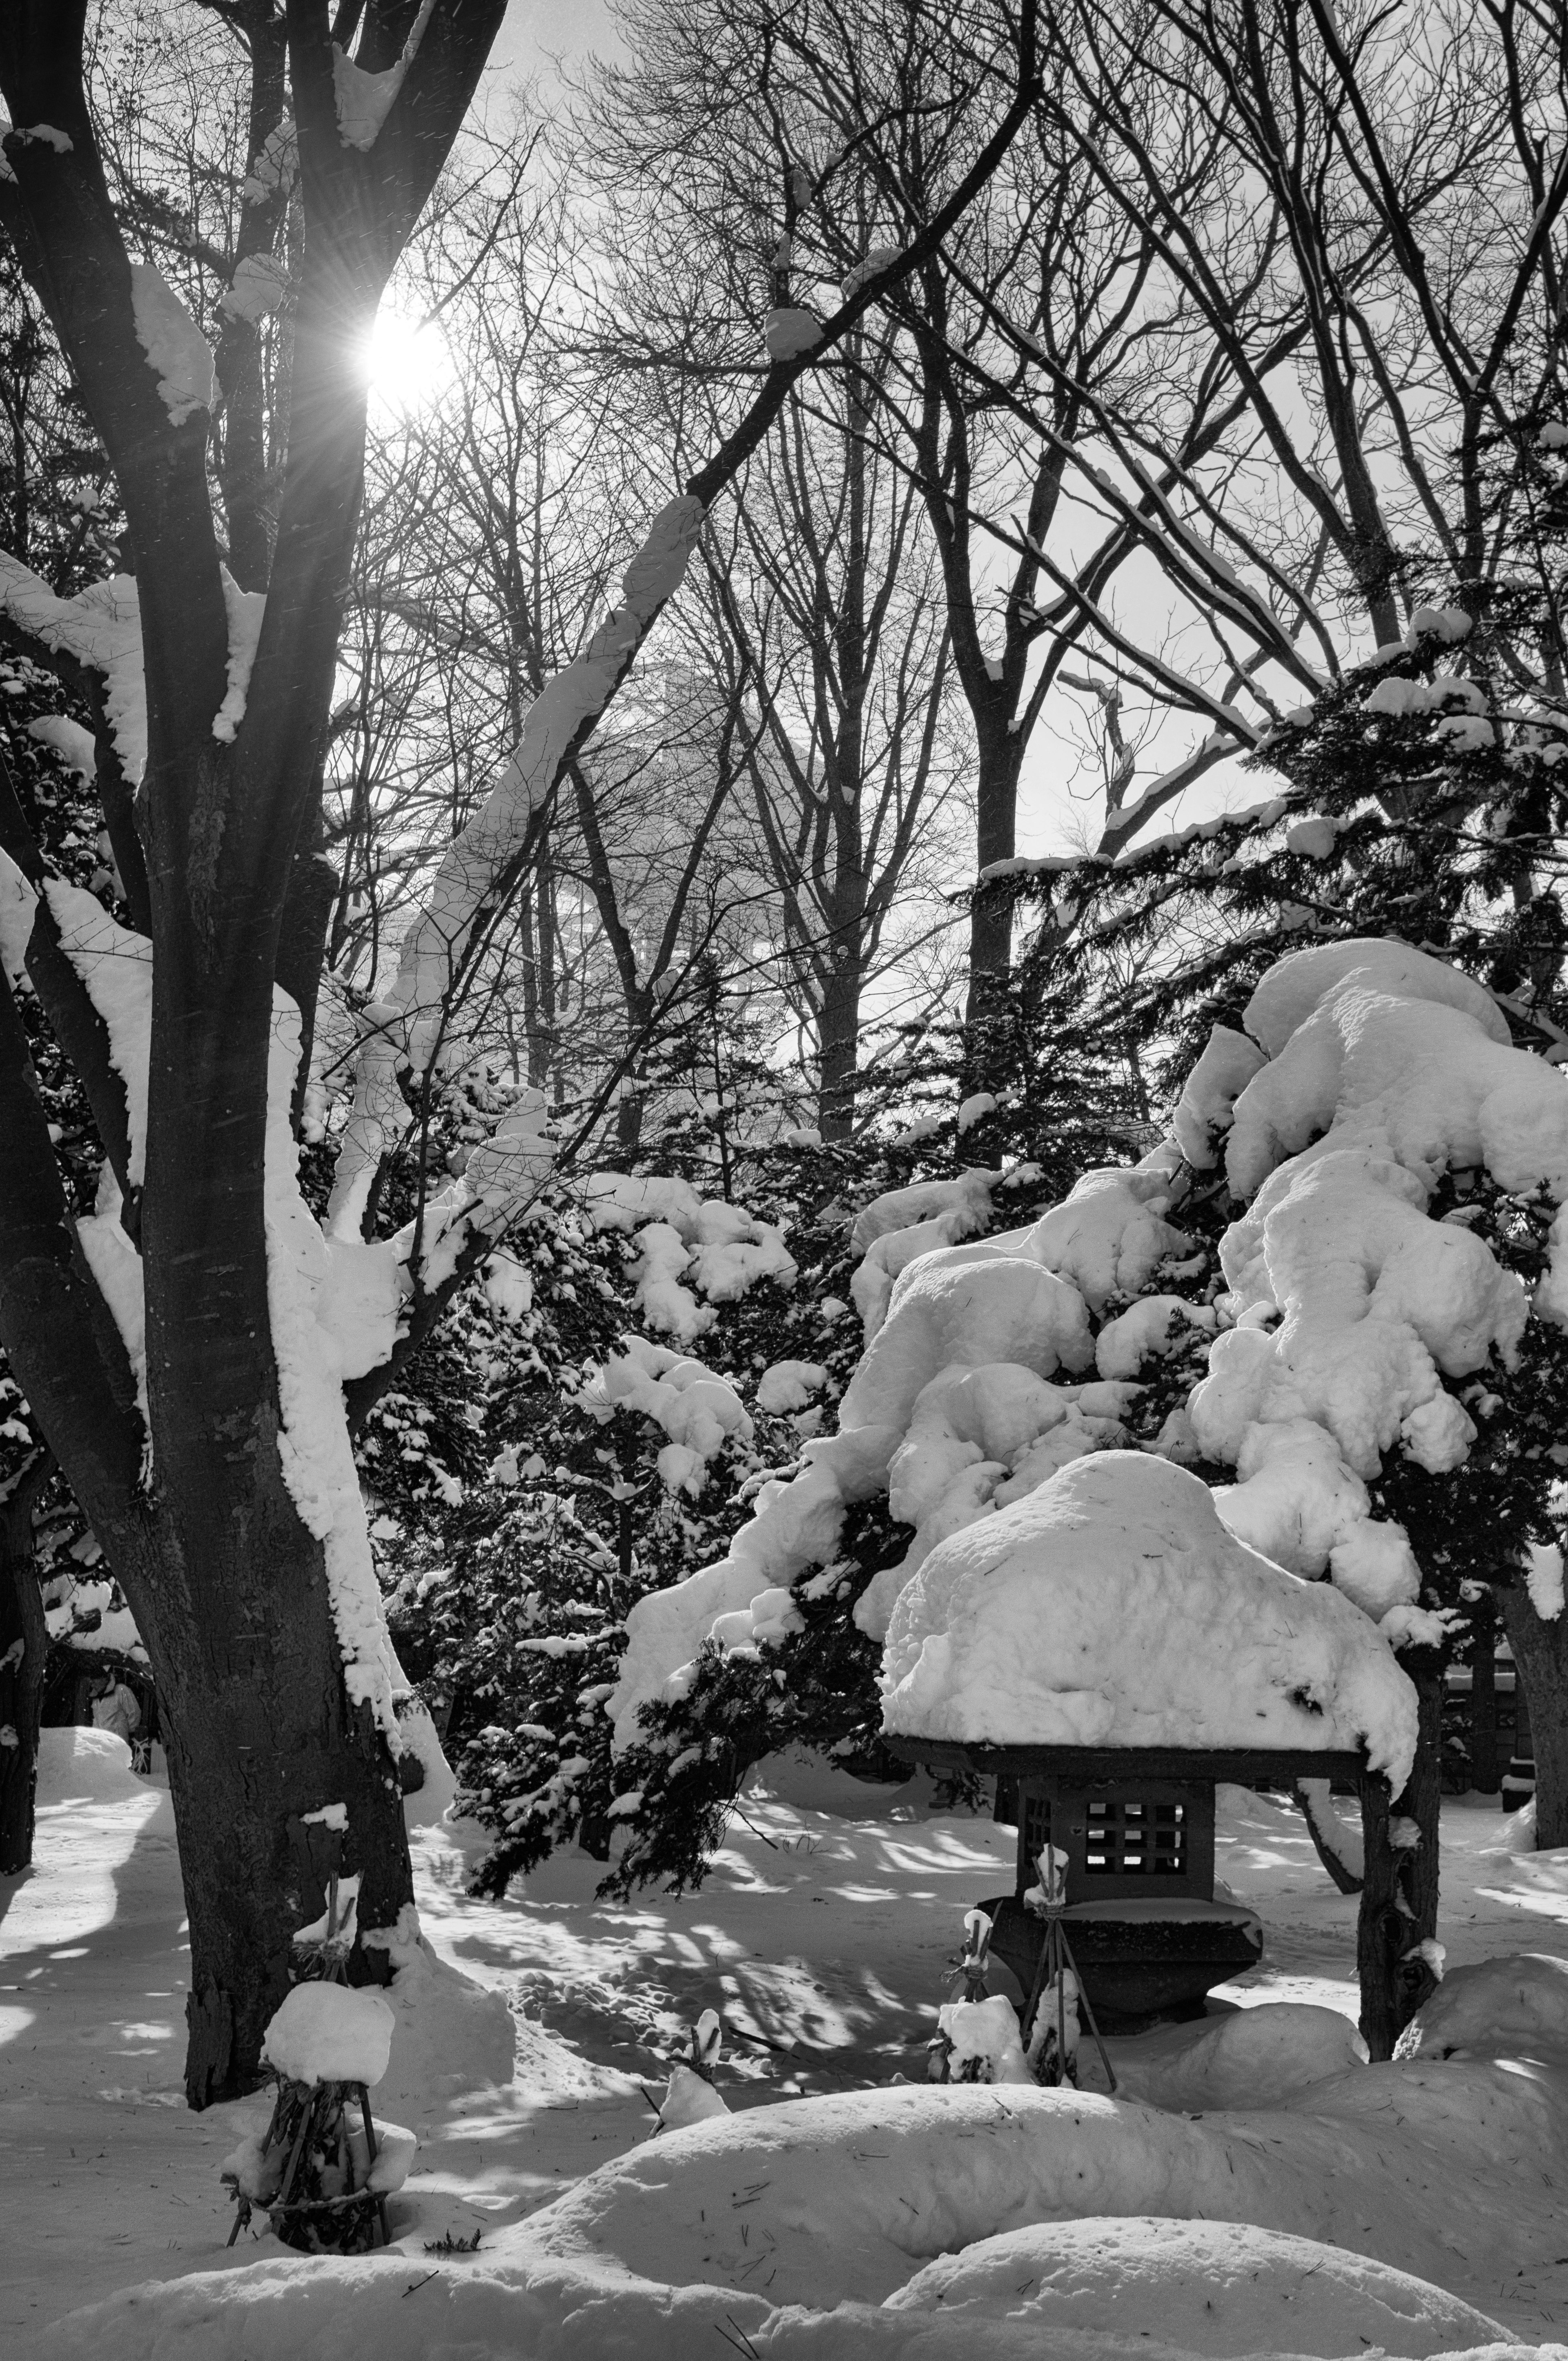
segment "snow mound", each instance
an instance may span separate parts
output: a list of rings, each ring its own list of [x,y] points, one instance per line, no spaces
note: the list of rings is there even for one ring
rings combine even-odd
[[[1525,2077],[1493,2060],[1367,2066],[1313,2087],[1305,2104],[1196,2119],[1062,2089],[905,2086],[793,2102],[669,2132],[611,2162],[528,2220],[503,2228],[459,2268],[401,2254],[281,2259],[128,2290],[58,2325],[45,2344],[56,2361],[115,2352],[118,2361],[323,2361],[349,2348],[396,2361],[461,2352],[467,2361],[685,2361],[741,2331],[764,2361],[1106,2361],[1122,2353],[1164,2361],[1180,2348],[1157,2332],[1117,2335],[1025,2312],[1022,2290],[1013,2317],[990,2316],[981,2301],[991,2256],[976,2254],[973,2294],[953,2328],[920,2302],[886,2303],[964,2250],[1047,2224],[1095,2223],[1040,2245],[1056,2268],[1060,2305],[1075,2301],[1067,2251],[1125,2220],[1130,2319],[1173,2249],[1149,2219],[1280,2232],[1341,2250],[1329,2277],[1346,2293],[1360,2268],[1371,2314],[1348,2345],[1415,2354],[1463,2345],[1503,2361],[1486,2320],[1472,2327],[1435,2287],[1479,2306],[1562,2240],[1556,2189],[1568,2160],[1568,2089],[1549,2069]],[[1435,2326],[1428,2343],[1396,2327],[1423,2300]],[[1395,2272],[1434,2282],[1419,2300]],[[411,2262],[423,2269],[417,2303],[410,2301]]]
[[[1224,2017],[1168,2059],[1143,2066],[1133,2050],[1118,2071],[1128,2095],[1169,2111],[1245,2110],[1275,2106],[1314,2083],[1351,2071],[1367,2061],[1367,2047],[1348,2019],[1337,2011],[1303,2003],[1267,2003],[1243,2008]]]
[[[1483,1961],[1452,1970],[1400,2038],[1399,2056],[1424,2059],[1517,2054],[1521,2047],[1568,2064],[1568,1959],[1544,1954],[1526,1954]]]
[[[1250,1038],[1223,1026],[1214,1026],[1208,1043],[1188,1078],[1173,1118],[1173,1133],[1189,1162],[1201,1170],[1210,1170],[1217,1160],[1213,1137],[1230,1127],[1235,1098],[1265,1062],[1264,1055]]]
[[[889,1626],[883,1675],[884,1727],[891,1732],[995,1744],[1147,1745],[1328,1750],[1366,1748],[1373,1767],[1387,1772],[1397,1794],[1408,1777],[1416,1742],[1416,1693],[1373,1626],[1332,1588],[1299,1580],[1234,1539],[1220,1521],[1210,1488],[1185,1470],[1139,1453],[1106,1452],[1076,1461],[1038,1489],[939,1544],[899,1596]]]
[[[1027,1251],[1047,1269],[1074,1283],[1091,1311],[1099,1316],[1113,1294],[1134,1295],[1143,1289],[1162,1260],[1189,1247],[1190,1240],[1163,1218],[1171,1196],[1170,1174],[1154,1160],[1137,1168],[1101,1168],[1084,1174],[1064,1201],[1044,1213],[1028,1235]]]
[[[652,1221],[661,1221],[674,1228],[685,1244],[696,1242],[702,1202],[689,1183],[674,1176],[628,1175],[616,1172],[599,1172],[589,1176],[585,1187],[587,1213],[596,1231],[613,1229],[627,1233]]]
[[[851,1378],[840,1409],[841,1428],[883,1425],[906,1427],[921,1391],[937,1375],[957,1363],[968,1368],[1005,1360],[1049,1378],[1062,1367],[1074,1373],[1090,1366],[1094,1351],[1079,1290],[1030,1260],[1007,1257],[949,1266],[941,1257],[928,1256],[910,1267],[896,1290],[889,1314]]]
[[[124,1739],[105,1730],[83,1727],[45,1727],[39,1732],[35,1806],[39,1810],[66,1804],[140,1801],[148,1795],[147,1782],[132,1773],[130,1747]]]
[[[758,2250],[767,2248],[774,2303],[881,2302],[922,2266],[1009,2228],[1094,2215],[1226,2221],[1310,2236],[1433,2281],[1478,2304],[1561,2234],[1553,2184],[1568,2155],[1568,2092],[1559,2078],[1525,2078],[1497,2062],[1361,2066],[1285,2107],[1191,2117],[1074,2092],[960,2085],[896,2087],[787,2103],[671,2135],[602,2168],[526,2224],[532,2251],[566,2259],[597,2255],[646,2279],[754,2288]]]
[[[95,774],[96,760],[95,741],[91,732],[64,714],[37,717],[27,724],[28,735],[51,748],[68,766],[84,780],[92,780]]]
[[[364,1933],[365,1948],[388,1951],[394,1974],[382,1998],[393,2016],[387,2065],[378,2089],[377,2104],[406,2110],[422,2124],[443,2103],[463,2094],[511,2082],[516,2053],[516,2028],[504,1995],[482,1986],[440,1958],[421,1932],[417,1910],[405,1904],[395,1927]]]
[[[950,2328],[941,2313],[845,2303],[829,2313],[770,2306],[753,2295],[697,2286],[675,2289],[555,2263],[522,2270],[489,2262],[481,2254],[411,2283],[407,2257],[276,2261],[141,2289],[72,2315],[44,2340],[46,2361],[98,2361],[106,2349],[119,2361],[334,2361],[345,2350],[374,2352],[379,2361],[429,2361],[433,2355],[480,2361],[692,2361],[693,2355],[751,2350],[762,2361],[1042,2361],[1038,2327],[1025,2315],[1002,2319],[969,2310]],[[1196,2361],[1165,2342],[1065,2329],[1052,2333],[1048,2361]],[[1488,2342],[1453,2361],[1562,2361],[1567,2347]],[[411,2285],[424,2300],[422,2307],[408,2302]]]
[[[1246,2225],[1132,2218],[1052,2224],[1002,2234],[930,2265],[887,2301],[890,2310],[941,2309],[947,2320],[1003,2315],[1033,2324],[1050,2351],[1062,2330],[1113,2334],[1119,2345],[1145,2337],[1212,2356],[1359,2352],[1371,2344],[1396,2356],[1453,2352],[1502,2335],[1497,2324],[1459,2300],[1409,2275],[1301,2237]]]

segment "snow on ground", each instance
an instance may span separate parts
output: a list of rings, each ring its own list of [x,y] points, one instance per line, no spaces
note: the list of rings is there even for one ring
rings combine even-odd
[[[894,2073],[917,2078],[967,1905],[1012,1886],[1013,1833],[981,1819],[928,1815],[928,1788],[870,1789],[805,1763],[773,1765],[752,1787],[701,1893],[612,1908],[593,1900],[598,1865],[574,1854],[549,1862],[502,1905],[470,1902],[461,1889],[481,1833],[441,1825],[414,1834],[420,1916],[438,1955],[507,1997],[518,2024],[516,2081],[430,2098],[389,2072],[384,2105],[421,2135],[411,2177],[392,2205],[393,2254],[339,2265],[298,2261],[268,2237],[224,2250],[233,2213],[215,2177],[255,2103],[188,2114],[180,2091],[185,1958],[168,1791],[132,1776],[120,1741],[87,1731],[50,1733],[35,1872],[0,1889],[0,2353],[27,2361],[45,2324],[121,2287],[256,2266],[240,2309],[222,2303],[227,2277],[193,2283],[172,2315],[159,2298],[48,2340],[50,2353],[309,2358],[335,2308],[314,2304],[308,2340],[291,2288],[353,2286],[353,2346],[395,2361],[441,2339],[507,2334],[506,2351],[584,2356],[718,2350],[732,2318],[766,2355],[1038,2353],[1043,2328],[1064,2361],[1097,2323],[1074,2249],[974,2199],[969,2235],[1015,2227],[1029,2299],[1012,2323],[986,2312],[988,2255],[974,2247],[959,2274],[967,2339],[926,2320],[938,2248],[896,2243],[875,2301],[902,2282],[908,2311],[846,2313],[833,2340],[815,2314],[772,2312],[741,2278],[749,2253],[713,2289],[639,2283],[639,2258],[590,2258],[591,2317],[584,2312],[584,2250],[646,2207],[634,2192],[669,2180],[678,2142],[728,2141],[745,2188],[771,2175],[756,2156],[785,2149],[812,2194],[822,2296],[854,2260],[830,2222],[829,2180],[787,2134],[804,2111],[753,2112],[795,2096],[860,2098],[842,2187],[902,2223],[920,2193],[892,2178],[878,2130],[947,2106],[955,2132],[924,2152],[968,2157],[999,2106],[1094,2111],[1089,2046],[1083,2101],[1026,2092],[887,2090]],[[1243,2027],[1228,2010],[1282,1999],[1354,2017],[1354,1904],[1321,1872],[1300,1817],[1284,1805],[1230,1789],[1221,1797],[1220,1875],[1266,1918],[1268,1946],[1260,1970],[1215,1996],[1209,2019],[1110,2045],[1131,2114],[1157,2134],[1095,2131],[1124,2200],[1157,2186],[1156,2213],[1239,2138],[1261,2227],[1323,2234],[1428,2278],[1531,2343],[1568,2331],[1568,2237],[1543,2228],[1559,2199],[1525,2184],[1547,2170],[1564,2103],[1548,2069],[1447,2060],[1420,2066],[1432,2095],[1396,2109],[1369,2079],[1412,2070],[1359,2068],[1349,2032],[1304,2016],[1282,2043],[1276,2019]],[[1452,1970],[1507,1952],[1568,1958],[1568,1855],[1530,1855],[1493,1803],[1445,1804],[1442,1938]],[[717,2079],[733,2115],[644,2146],[668,2060],[706,2006],[723,2011],[727,2042]],[[679,2282],[692,2259],[683,2208],[672,2197],[647,2213],[663,2282]],[[1305,2055],[1342,2095],[1308,2133],[1290,2078]],[[1456,2329],[1402,2345],[1380,2325],[1373,2341],[1415,2354],[1482,2341]],[[1283,2308],[1296,2265],[1279,2245],[1259,2265]],[[477,2257],[428,2256],[426,2243],[483,2229]],[[607,2187],[576,2188],[600,2164],[630,2157]],[[517,2257],[529,2239],[535,2291],[519,2292]],[[513,2227],[573,2191],[548,2227]],[[1396,2303],[1395,2282],[1366,2280],[1367,2303]]]

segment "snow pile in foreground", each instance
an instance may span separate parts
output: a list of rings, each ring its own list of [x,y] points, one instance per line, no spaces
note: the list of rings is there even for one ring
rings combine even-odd
[[[1568,2081],[1561,2071],[1489,2059],[1352,2067],[1310,2083],[1287,2103],[1195,2117],[1061,2089],[905,2086],[803,2100],[667,2132],[607,2166],[456,2266],[414,2253],[268,2262],[125,2292],[58,2325],[43,2349],[60,2359],[105,2351],[137,2361],[305,2361],[351,2348],[395,2361],[460,2350],[474,2361],[527,2353],[532,2361],[686,2361],[725,2328],[761,2355],[985,2361],[1049,2352],[1063,2361],[1135,2352],[1157,2361],[1185,2352],[1339,2354],[1375,2343],[1398,2355],[1505,2349],[1486,2300],[1561,2242],[1556,2191],[1568,2161]]]
[[[1551,1954],[1526,1954],[1483,1961],[1453,1969],[1400,2038],[1399,2056],[1425,2059],[1493,2054],[1506,2045],[1531,2057],[1545,2055],[1568,2066],[1568,1960]]]
[[[1302,1582],[1235,1541],[1222,1523],[1208,1486],[1171,1463],[1135,1453],[1108,1452],[1075,1462],[1038,1490],[940,1543],[898,1597],[884,1650],[883,1723],[888,1731],[971,1742],[1352,1750],[1363,1745],[1398,1794],[1409,1776],[1418,1729],[1416,1692],[1367,1619],[1330,1586]]]
[[[1217,2356],[1304,2350],[1350,2354],[1373,2345],[1392,2356],[1425,2356],[1486,2342],[1499,2332],[1479,2311],[1417,2279],[1301,2237],[1236,2224],[1135,2219],[1057,2223],[1004,2233],[934,2262],[887,2301],[894,2312],[941,2312],[961,2324],[1003,2317],[1033,2325],[1048,2351],[1064,2330],[1114,2335],[1120,2345],[1138,2338]]]
[[[1335,2010],[1303,2003],[1273,2003],[1225,2015],[1172,2056],[1141,2059],[1135,2047],[1130,2047],[1116,2069],[1124,2094],[1168,2111],[1204,2113],[1211,2109],[1242,2110],[1277,2105],[1314,2083],[1348,2072],[1367,2061],[1367,2047],[1348,2018]]]

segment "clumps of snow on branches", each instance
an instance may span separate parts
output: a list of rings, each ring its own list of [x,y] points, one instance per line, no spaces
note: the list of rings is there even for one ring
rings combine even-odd
[[[1532,1303],[1457,1211],[1433,1220],[1427,1204],[1442,1177],[1486,1174],[1507,1192],[1568,1197],[1568,1089],[1552,1066],[1509,1046],[1505,1020],[1481,988],[1443,964],[1399,945],[1357,940],[1295,953],[1268,973],[1249,1005],[1245,1023],[1266,1057],[1233,1101],[1224,1164],[1233,1191],[1252,1202],[1222,1241],[1223,1326],[1190,1406],[1192,1438],[1205,1456],[1236,1466],[1238,1485],[1221,1495],[1221,1512],[1234,1532],[1296,1572],[1330,1576],[1368,1612],[1409,1633],[1420,1576],[1399,1527],[1370,1518],[1367,1485],[1394,1449],[1433,1474],[1463,1466],[1477,1431],[1453,1384],[1515,1354]],[[1552,1231],[1552,1264],[1534,1295],[1534,1312],[1562,1325],[1568,1318],[1568,1235],[1560,1213]],[[1223,1108],[1183,1104],[1190,1123],[1218,1130]]]
[[[92,781],[96,772],[96,751],[92,733],[64,713],[36,717],[27,724],[27,734],[55,751],[65,764],[85,781]]]
[[[16,559],[0,551],[0,613],[58,653],[66,654],[96,671],[103,679],[105,713],[122,770],[130,785],[139,782],[147,753],[147,715],[137,588],[133,577],[118,575],[68,599],[60,598]]]
[[[717,1316],[712,1305],[740,1301],[761,1279],[771,1279],[788,1290],[798,1275],[780,1229],[722,1200],[702,1200],[688,1183],[672,1176],[591,1175],[586,1186],[587,1210],[595,1228],[636,1231],[635,1304],[647,1328],[687,1346],[712,1326]]]
[[[763,340],[770,360],[776,365],[787,362],[812,351],[822,341],[823,326],[814,313],[801,307],[781,307],[769,311],[763,322]]]
[[[657,1470],[665,1488],[697,1497],[705,1485],[709,1463],[732,1433],[750,1443],[753,1423],[730,1382],[701,1364],[633,1334],[622,1337],[623,1353],[610,1356],[584,1390],[583,1399],[591,1409],[602,1405],[607,1419],[618,1407],[634,1410],[654,1421],[671,1439],[657,1454]]]
[[[288,276],[282,265],[270,255],[258,254],[243,257],[236,265],[230,286],[219,299],[219,308],[230,318],[258,324],[282,311],[288,293]]]
[[[1483,1174],[1507,1192],[1568,1199],[1568,1094],[1547,1060],[1516,1050],[1490,995],[1459,972],[1401,944],[1365,939],[1319,947],[1280,961],[1259,984],[1239,1030],[1219,1027],[1192,1073],[1168,1139],[1135,1167],[1093,1170],[1026,1230],[981,1238],[994,1176],[980,1174],[892,1194],[863,1209],[851,1233],[868,1347],[839,1403],[838,1434],[808,1439],[793,1478],[762,1485],[725,1559],[634,1605],[614,1712],[618,1747],[632,1741],[642,1705],[687,1694],[703,1644],[750,1646],[784,1625],[774,1601],[833,1564],[850,1507],[885,1492],[890,1515],[916,1531],[904,1560],[876,1575],[853,1609],[859,1629],[880,1639],[936,1550],[983,1521],[987,1554],[1053,1519],[1035,1496],[1087,1455],[1124,1445],[1150,1367],[1209,1336],[1206,1373],[1152,1446],[1169,1458],[1234,1466],[1237,1480],[1201,1499],[1236,1582],[1258,1580],[1256,1553],[1293,1576],[1324,1576],[1398,1646],[1440,1637],[1403,1528],[1373,1513],[1372,1485],[1390,1451],[1433,1473],[1463,1464],[1475,1433],[1462,1383],[1514,1355],[1529,1313],[1568,1325],[1568,1215],[1556,1215],[1551,1267],[1530,1299],[1457,1211],[1434,1220],[1427,1208],[1440,1180]],[[1291,1603],[1274,1664],[1296,1652],[1300,1679],[1270,1690],[1265,1719],[1314,1729],[1320,1746],[1356,1721],[1385,1763],[1404,1762],[1403,1684],[1386,1651],[1373,1654],[1387,1693],[1373,1711],[1372,1633],[1323,1592],[1301,1610],[1299,1588],[1270,1593]],[[1247,1204],[1221,1246],[1225,1290],[1215,1302],[1186,1300],[1179,1281],[1204,1262],[1175,1220],[1196,1171],[1212,1170],[1223,1151],[1232,1191]],[[1198,1702],[1187,1743],[1209,1732]],[[1325,1673],[1324,1648],[1351,1652]]]

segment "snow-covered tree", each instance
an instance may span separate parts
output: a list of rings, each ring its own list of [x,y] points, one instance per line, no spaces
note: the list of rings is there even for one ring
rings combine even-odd
[[[7,825],[5,879],[30,985],[84,1083],[104,1161],[92,1212],[71,1204],[13,991],[0,1004],[0,1338],[42,1430],[125,1589],[159,1679],[192,1933],[188,2094],[195,2105],[248,2085],[265,2024],[288,1980],[291,1930],[319,1906],[302,1816],[342,1803],[366,1932],[393,1925],[411,1891],[396,1761],[416,1726],[402,1719],[347,1422],[370,1410],[549,1168],[537,1104],[515,1101],[439,1195],[420,1152],[464,998],[545,829],[563,766],[598,724],[687,563],[708,505],[769,427],[795,379],[862,313],[879,276],[916,266],[982,185],[1027,115],[1035,66],[1028,37],[1012,94],[988,87],[972,153],[902,251],[825,320],[791,309],[769,324],[754,387],[729,439],[663,508],[623,577],[619,603],[530,707],[519,748],[477,813],[446,850],[383,995],[361,1015],[326,1225],[301,1192],[298,1141],[317,1071],[343,1057],[354,1029],[320,986],[328,885],[317,852],[323,744],[362,490],[369,340],[380,295],[455,137],[501,15],[500,0],[371,0],[336,41],[325,0],[248,0],[222,18],[238,71],[211,78],[213,104],[238,107],[244,165],[234,247],[192,259],[229,276],[209,310],[217,352],[168,274],[133,253],[108,184],[83,63],[83,6],[23,10],[0,27],[0,83],[8,109],[0,219],[65,355],[122,495],[136,573],[63,599],[13,558],[0,565],[4,609],[42,663],[58,656],[104,683],[96,761],[121,915],[53,870],[25,827]],[[286,351],[275,478],[209,467],[211,430],[234,352],[260,341]],[[389,1180],[415,1174],[412,1216],[377,1234]],[[266,561],[265,584],[225,564],[242,543]],[[386,1953],[356,1944],[352,1971],[384,1974]]]
[[[665,1782],[690,1781],[707,1733],[713,1826],[743,1721],[811,1680],[814,1627],[839,1601],[872,1646],[919,1611],[922,1566],[945,1538],[1024,1500],[1077,1457],[1128,1445],[1179,1460],[1207,1478],[1231,1533],[1293,1574],[1339,1589],[1404,1657],[1418,1690],[1393,1804],[1393,1863],[1364,1928],[1387,2041],[1430,1986],[1437,1903],[1437,1667],[1453,1620],[1455,1576],[1487,1577],[1486,1562],[1455,1568],[1456,1542],[1419,1555],[1443,1511],[1471,1462],[1478,1499],[1513,1519],[1493,1549],[1518,1556],[1543,1511],[1521,1507],[1516,1464],[1545,1452],[1526,1418],[1499,1447],[1495,1423],[1560,1356],[1563,1204],[1568,1194],[1568,1101],[1554,1066],[1514,1047],[1493,997],[1457,969],[1393,941],[1354,939],[1306,950],[1272,966],[1234,1027],[1218,1027],[1183,1090],[1169,1137],[1135,1166],[1092,1170],[1030,1227],[968,1244],[962,1184],[927,1202],[873,1202],[856,1226],[869,1345],[839,1403],[839,1433],[806,1444],[799,1474],[764,1495],[723,1560],[634,1608],[614,1712],[635,1828]],[[1535,1561],[1532,1611],[1561,1619],[1561,1584]],[[1302,1661],[1301,1743],[1325,1708]],[[889,1547],[887,1520],[914,1531]]]

